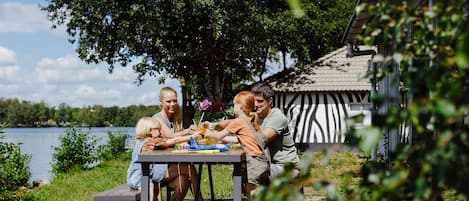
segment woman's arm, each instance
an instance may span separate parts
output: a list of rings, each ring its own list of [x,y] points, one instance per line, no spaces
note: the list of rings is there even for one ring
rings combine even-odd
[[[184,130],[177,132],[174,133],[175,137],[178,137],[191,135],[190,129],[184,129]]]
[[[166,148],[169,147],[174,146],[174,145],[179,143],[188,142],[190,141],[190,137],[194,137],[192,138],[197,139],[201,138],[201,135],[196,133],[188,136],[183,136],[171,138],[156,144],[157,146],[161,146]]]
[[[161,127],[160,132],[161,133],[163,138],[170,139],[175,137],[170,128],[169,128],[161,117],[155,117],[160,123]]]

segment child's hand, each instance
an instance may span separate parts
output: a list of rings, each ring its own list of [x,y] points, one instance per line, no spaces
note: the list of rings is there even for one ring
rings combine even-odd
[[[201,123],[200,126],[207,128],[212,128],[214,125],[215,124],[208,121],[205,121]]]

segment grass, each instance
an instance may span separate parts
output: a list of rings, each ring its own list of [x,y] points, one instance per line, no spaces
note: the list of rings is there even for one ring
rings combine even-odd
[[[52,184],[44,186],[40,189],[35,189],[33,193],[37,201],[92,201],[95,193],[107,190],[121,184],[126,183],[126,176],[130,155],[127,154],[114,160],[104,162],[97,166],[89,170],[83,171],[75,171],[65,174],[61,174],[54,178]],[[217,199],[228,198],[232,198],[232,176],[231,178],[232,169],[232,165],[214,165],[212,168],[212,173],[215,196]],[[207,165],[204,165],[202,174],[201,187],[204,198],[210,198],[210,192]],[[163,188],[162,196],[165,201],[166,199],[166,188]],[[186,199],[192,199],[193,197],[191,193],[187,193]]]
[[[90,170],[82,171],[76,171],[66,174],[62,174],[53,179],[52,184],[45,186],[40,189],[36,189],[33,193],[37,201],[89,201],[93,200],[93,195],[98,192],[104,191],[126,182],[126,172],[131,155],[127,154],[114,160],[104,162]],[[326,180],[336,184],[339,188],[356,185],[359,181],[358,173],[362,162],[364,161],[363,157],[360,153],[350,152],[341,152],[331,153],[328,161],[325,160],[325,156],[323,152],[316,152],[314,155],[314,165],[312,171],[313,177],[322,180]],[[214,190],[216,199],[227,199],[232,198],[232,165],[212,165],[212,171]],[[205,199],[210,198],[210,192],[207,166],[203,165],[201,185],[202,193]],[[306,198],[321,197],[325,195],[324,191],[320,189],[309,188],[310,190],[305,193]],[[192,193],[188,193],[186,199],[193,199]],[[165,201],[165,187],[162,194]]]
[[[322,181],[329,182],[335,184],[339,191],[342,191],[346,188],[351,188],[356,185],[360,182],[360,174],[361,165],[366,161],[365,154],[358,152],[354,152],[345,151],[341,152],[317,152],[313,153],[313,167],[311,171],[312,177],[317,181]],[[325,189],[318,189],[311,186],[305,186],[305,197],[308,199],[316,198],[317,199],[325,197],[326,194]]]
[[[83,171],[73,171],[67,174],[61,174],[54,178],[52,184],[43,187],[34,193],[38,201],[88,201],[93,200],[93,195],[98,192],[117,186],[126,182],[126,172],[130,158],[128,155],[114,160],[104,162],[97,166],[89,170]]]

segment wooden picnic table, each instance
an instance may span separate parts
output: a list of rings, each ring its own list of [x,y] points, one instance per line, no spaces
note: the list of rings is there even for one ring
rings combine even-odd
[[[241,201],[242,197],[242,182],[243,172],[242,168],[244,163],[246,163],[246,159],[245,152],[241,149],[231,149],[225,152],[214,153],[206,154],[208,153],[191,152],[193,151],[188,152],[172,149],[167,149],[163,150],[146,151],[139,154],[137,162],[141,163],[142,167],[141,194],[141,201],[149,201],[150,197],[150,164],[176,164],[180,163],[201,164],[231,164],[234,166],[232,176],[233,174],[233,201]],[[209,174],[210,178],[211,174]]]

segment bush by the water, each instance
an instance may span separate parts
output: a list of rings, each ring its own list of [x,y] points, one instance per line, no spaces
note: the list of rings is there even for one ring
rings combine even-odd
[[[79,128],[75,127],[69,127],[66,131],[66,135],[60,136],[60,141],[61,143],[59,147],[54,147],[55,152],[53,155],[53,166],[52,168],[55,173],[66,172],[73,168],[85,169],[91,164],[98,160],[97,147],[97,140],[95,136],[90,135],[90,131],[84,132]]]
[[[31,175],[29,167],[30,155],[21,153],[20,145],[15,143],[5,142],[0,141],[0,192],[9,191],[13,191],[17,190],[21,186],[26,186],[29,179]],[[1,141],[5,136],[0,136]]]
[[[114,134],[110,131],[107,132],[108,136],[108,142],[105,144],[99,146],[98,150],[99,158],[103,160],[109,160],[117,158],[120,154],[126,151],[126,145],[127,141],[130,137],[131,136],[127,134],[120,131],[116,134]]]

